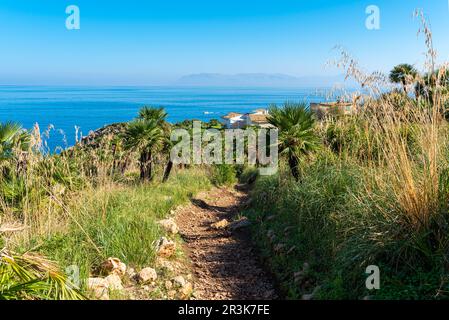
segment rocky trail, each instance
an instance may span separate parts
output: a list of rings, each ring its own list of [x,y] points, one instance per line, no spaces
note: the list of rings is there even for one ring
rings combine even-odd
[[[195,291],[195,299],[205,299],[218,300],[237,299],[241,300],[254,299],[274,299],[278,298],[272,279],[269,274],[265,272],[261,265],[256,251],[251,241],[248,228],[249,221],[244,218],[240,217],[240,212],[247,199],[247,193],[240,188],[232,189],[220,188],[197,195],[188,206],[183,207],[177,214],[176,221],[185,242],[185,250],[192,262]]]

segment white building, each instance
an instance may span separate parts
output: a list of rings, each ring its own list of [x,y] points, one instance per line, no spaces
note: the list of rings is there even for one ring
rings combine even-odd
[[[241,114],[232,112],[227,115],[222,117],[224,124],[226,128],[243,128],[249,126],[256,126],[264,128],[269,128],[273,126],[268,123],[267,117],[268,115],[268,110],[264,109],[258,109],[251,113]]]
[[[222,117],[224,126],[229,129],[230,128],[239,128],[243,127],[245,122],[243,118],[244,115],[239,113],[231,112],[224,116]]]

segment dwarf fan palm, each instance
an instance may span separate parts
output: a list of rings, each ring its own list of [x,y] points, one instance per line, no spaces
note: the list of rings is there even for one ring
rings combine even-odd
[[[54,263],[38,255],[28,253],[23,255],[12,254],[4,249],[0,251],[0,300],[40,299],[75,300],[85,299],[76,286],[70,282],[66,275],[59,271]]]
[[[164,124],[166,120],[167,114],[164,109],[165,108],[159,107],[143,106],[139,111],[139,119],[148,120],[154,120],[156,121],[158,125],[164,125]]]
[[[164,134],[163,141],[163,146],[162,151],[164,154],[168,154],[168,159],[166,167],[164,171],[163,182],[167,181],[169,177],[173,167],[173,163],[170,158],[170,151],[174,144],[170,140],[170,136],[171,126],[166,120],[167,114],[164,109],[165,108],[159,107],[159,108],[148,106],[144,106],[146,107],[141,108],[139,112],[139,118],[145,120],[150,120],[155,121],[162,130]]]
[[[286,154],[288,159],[288,163],[292,174],[297,181],[300,176],[299,169],[299,162],[302,157],[310,154],[318,149],[321,143],[314,131],[314,125],[315,121],[312,112],[308,110],[305,104],[286,103],[282,108],[275,105],[271,106],[269,111],[268,122],[278,128],[279,132],[279,150],[281,154]]]
[[[391,72],[389,77],[391,82],[399,84],[401,84],[404,91],[404,92],[408,91],[406,89],[407,85],[410,81],[415,79],[418,73],[417,71],[412,65],[408,64],[402,64],[395,66]]]
[[[153,156],[160,148],[163,142],[163,138],[164,136],[163,131],[155,120],[148,120],[138,119],[128,124],[128,126],[124,134],[124,146],[126,150],[134,151],[140,153],[139,163],[140,165],[140,177],[142,181],[147,180],[151,180],[153,176],[152,171]]]
[[[0,123],[0,168],[5,168],[8,162],[14,155],[14,150],[24,151],[28,149],[30,142],[30,136],[19,124],[11,122],[7,122],[5,123]]]

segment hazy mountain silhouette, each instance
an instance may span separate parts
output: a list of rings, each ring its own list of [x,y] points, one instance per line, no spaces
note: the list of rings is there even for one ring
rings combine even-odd
[[[344,76],[310,76],[298,77],[282,74],[251,73],[230,75],[226,74],[210,73],[201,73],[182,76],[176,83],[177,85],[196,86],[255,86],[278,87],[330,87],[341,84],[348,86],[349,82],[345,82]]]

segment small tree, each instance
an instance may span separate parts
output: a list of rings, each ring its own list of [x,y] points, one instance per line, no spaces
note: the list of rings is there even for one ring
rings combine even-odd
[[[402,64],[395,66],[391,72],[389,77],[390,81],[397,84],[401,84],[404,92],[406,93],[407,91],[407,84],[410,83],[414,83],[416,77],[418,73],[417,71],[412,65],[408,64]]]
[[[139,111],[139,117],[137,118],[144,120],[155,120],[158,125],[163,126],[166,124],[166,120],[167,114],[164,109],[165,108],[161,107],[143,106]]]
[[[281,108],[274,105],[270,107],[268,122],[279,129],[279,153],[287,155],[288,163],[292,174],[298,182],[300,177],[299,164],[301,157],[308,155],[317,150],[321,146],[321,141],[314,132],[314,127],[315,121],[311,112],[304,103],[294,104],[296,103],[286,103]]]
[[[158,107],[145,106],[139,110],[139,119],[150,121],[155,121],[162,131],[163,134],[161,138],[161,153],[168,155],[168,158],[163,177],[163,182],[167,181],[171,173],[173,167],[173,163],[170,158],[170,152],[173,145],[170,140],[171,126],[166,120],[167,114],[164,108]]]
[[[166,182],[169,178],[174,165],[173,161],[172,161],[170,152],[174,145],[174,144],[171,140],[170,135],[170,131],[164,134],[163,145],[163,153],[168,155],[168,158],[166,166],[164,170],[164,173],[162,182]]]
[[[5,123],[0,123],[0,173],[4,175],[11,160],[15,155],[14,150],[27,151],[30,145],[30,136],[28,132],[22,128],[20,124],[9,122]]]
[[[140,155],[139,159],[140,171],[140,179],[143,181],[151,181],[153,177],[152,167],[154,154],[161,148],[164,136],[163,131],[155,120],[148,120],[138,119],[128,124],[128,127],[124,134],[124,146],[126,150],[138,152]]]

